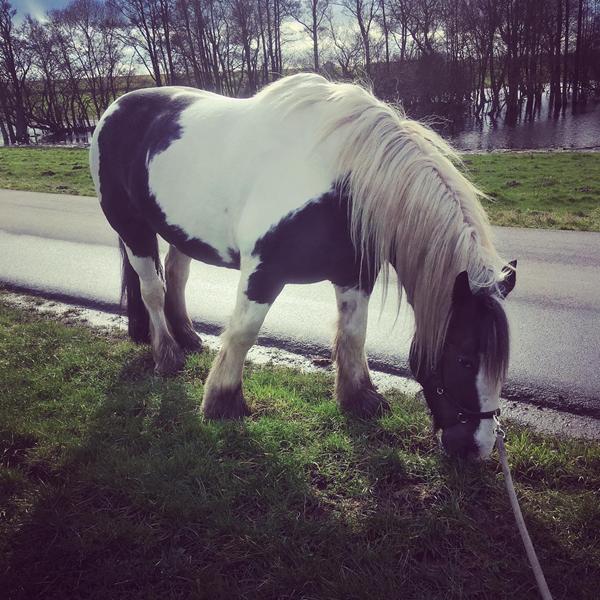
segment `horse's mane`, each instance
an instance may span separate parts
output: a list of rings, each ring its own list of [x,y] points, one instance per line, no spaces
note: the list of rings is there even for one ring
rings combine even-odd
[[[503,261],[494,249],[489,221],[479,201],[484,195],[456,167],[460,160],[455,150],[431,129],[406,117],[403,112],[379,100],[369,91],[355,84],[330,82],[316,74],[301,74],[282,79],[262,90],[258,96],[277,105],[287,114],[316,103],[331,102],[332,110],[324,110],[323,141],[335,133],[339,142],[337,169],[341,183],[351,199],[350,225],[353,242],[366,263],[383,270],[384,290],[389,286],[388,267],[390,261],[398,273],[400,298],[403,287],[414,310],[416,327],[415,339],[418,356],[436,364],[441,354],[450,318],[452,291],[456,275],[466,269],[473,292],[494,291],[502,277]],[[504,370],[506,365],[497,365],[498,370]]]

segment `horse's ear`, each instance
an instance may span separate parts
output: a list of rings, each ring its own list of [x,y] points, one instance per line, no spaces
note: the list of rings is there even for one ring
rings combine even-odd
[[[503,298],[506,298],[508,295],[514,288],[516,284],[516,276],[517,260],[513,260],[509,262],[509,266],[503,268],[502,273],[506,276],[504,276],[503,280],[498,283],[498,288],[500,293]]]
[[[453,291],[452,299],[454,304],[460,304],[471,298],[472,294],[470,287],[468,275],[467,271],[461,271],[457,276],[455,280]]]

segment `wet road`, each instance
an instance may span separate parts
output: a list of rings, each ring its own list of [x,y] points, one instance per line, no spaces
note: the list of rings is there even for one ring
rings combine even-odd
[[[512,331],[512,356],[509,378],[503,396],[600,418],[600,233],[543,231],[512,228],[496,228],[498,245],[505,258],[519,260],[517,287],[506,304]],[[118,301],[120,267],[115,235],[105,221],[95,199],[0,190],[0,280],[19,288],[59,297],[76,299],[88,304],[114,307]],[[327,282],[313,285],[287,287],[269,313],[261,335],[262,342],[310,355],[326,355],[333,334],[336,313],[333,289]],[[407,373],[406,360],[412,325],[410,309],[403,308],[398,319],[393,293],[382,307],[380,289],[376,289],[371,304],[367,350],[372,364],[382,370],[402,374]],[[187,295],[191,315],[201,330],[213,332],[224,325],[233,306],[237,276],[235,272],[194,262]]]

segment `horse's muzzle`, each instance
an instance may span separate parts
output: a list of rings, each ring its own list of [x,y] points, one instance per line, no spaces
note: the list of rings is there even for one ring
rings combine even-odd
[[[442,430],[441,439],[441,445],[445,452],[451,457],[469,460],[478,460],[482,458],[480,450],[475,438],[474,429],[471,423],[459,423]]]

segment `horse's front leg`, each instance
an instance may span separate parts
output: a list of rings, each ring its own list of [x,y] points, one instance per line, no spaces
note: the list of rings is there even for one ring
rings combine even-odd
[[[228,326],[221,337],[222,347],[214,361],[205,384],[202,409],[206,418],[213,419],[238,419],[251,414],[242,393],[242,374],[246,354],[257,338],[258,333],[271,304],[263,304],[249,300],[246,294],[247,283],[249,274],[242,272],[238,288],[236,305]]]
[[[356,287],[346,288],[335,286],[339,317],[336,336],[334,344],[334,356],[336,363],[336,396],[341,408],[345,411],[361,418],[370,418],[387,412],[390,408],[388,403],[382,395],[377,392],[371,380],[368,367],[364,348],[366,336],[369,295]]]

